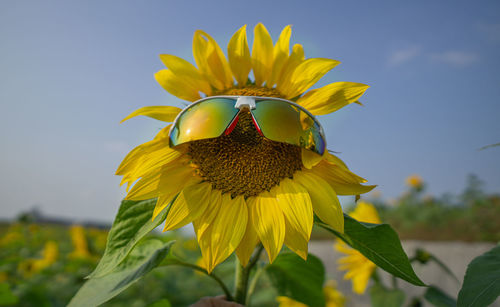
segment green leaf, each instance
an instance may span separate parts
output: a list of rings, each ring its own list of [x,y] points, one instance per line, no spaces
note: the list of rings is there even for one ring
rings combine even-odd
[[[375,284],[375,285],[371,287],[370,292],[372,307],[398,307],[402,306],[405,300],[405,293],[398,289],[387,289],[383,287],[383,286],[379,284]]]
[[[76,294],[69,303],[68,307],[87,306],[97,306],[107,301],[120,293],[142,277],[158,265],[165,257],[169,251],[173,241],[165,243],[158,239],[151,238],[141,242],[135,247],[122,263],[117,266],[108,274],[102,277],[89,279]]]
[[[324,306],[325,302],[323,292],[323,285],[325,278],[325,270],[323,264],[320,259],[310,253],[306,262],[294,253],[287,252],[279,255],[274,262],[266,267],[266,271],[279,295],[288,297],[313,307],[320,306]]]
[[[456,307],[457,305],[457,301],[445,293],[440,289],[434,286],[430,286],[426,291],[424,295],[425,299],[432,304],[437,307]]]
[[[317,225],[322,227],[333,233],[352,247],[358,251],[378,266],[391,274],[418,286],[425,286],[425,284],[418,278],[413,269],[407,256],[402,247],[398,236],[389,224],[372,224],[359,222],[345,214],[344,215],[344,234],[334,231],[330,226],[321,222],[316,222]]]
[[[496,143],[494,144],[490,144],[482,147],[478,150],[482,150],[494,147],[496,147],[500,146],[500,143]]]
[[[167,212],[167,209],[158,215],[154,221],[152,221],[153,212],[156,205],[156,199],[139,201],[133,201],[123,200],[108,236],[106,248],[103,256],[94,271],[87,278],[92,278],[101,277],[109,273],[124,260],[137,243],[145,236],[165,220]]]
[[[148,307],[171,307],[171,304],[169,300],[165,299],[161,299],[161,300],[155,302],[147,306]]]
[[[477,257],[471,261],[467,268],[462,288],[459,293],[458,298],[458,306],[487,306],[494,302],[496,298],[500,295],[500,244],[482,255]]]
[[[13,305],[17,303],[18,303],[18,297],[17,297],[11,292],[10,287],[8,283],[2,282],[4,283],[0,283],[0,306]]]

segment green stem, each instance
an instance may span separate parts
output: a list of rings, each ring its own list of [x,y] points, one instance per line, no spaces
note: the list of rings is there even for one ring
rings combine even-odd
[[[234,301],[234,299],[231,294],[229,290],[222,280],[216,275],[213,273],[209,273],[203,268],[199,266],[189,263],[178,260],[174,263],[168,264],[166,265],[179,265],[183,266],[188,267],[201,272],[205,274],[217,282],[223,291],[228,301]]]
[[[245,301],[246,295],[246,290],[248,278],[244,272],[245,270],[238,259],[236,259],[235,264],[236,265],[235,272],[235,301],[238,303],[242,303]]]
[[[371,277],[375,283],[380,285],[385,288],[381,280],[377,271],[378,270],[374,270],[371,276]]]
[[[255,290],[258,280],[263,271],[264,271],[262,267],[258,267],[256,272],[250,283],[248,290],[246,302],[247,307],[249,304],[250,306],[250,300],[252,295]]]
[[[397,277],[393,275],[392,276],[392,285],[394,289],[398,289],[399,288],[398,285]]]
[[[262,244],[260,244],[254,253],[251,257],[248,264],[244,268],[241,264],[237,258],[236,262],[235,283],[235,302],[243,305],[246,301],[248,285],[248,281],[250,273],[252,269],[255,265],[260,257],[260,255],[263,250]]]

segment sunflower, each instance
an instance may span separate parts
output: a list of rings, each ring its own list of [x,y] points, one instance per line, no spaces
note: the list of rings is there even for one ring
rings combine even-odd
[[[415,174],[408,176],[405,181],[406,181],[406,185],[410,187],[411,188],[418,190],[422,188],[424,183],[422,177],[416,174]]]
[[[72,243],[74,248],[73,252],[70,253],[69,257],[75,259],[91,259],[92,257],[91,253],[90,253],[84,227],[80,225],[73,225],[70,229],[70,235]]]
[[[345,306],[346,297],[337,289],[337,285],[335,281],[331,280],[326,283],[323,289],[323,292],[325,300],[325,307],[341,307]],[[308,307],[308,305],[297,301],[291,298],[284,296],[278,296],[276,299],[279,304],[279,307]]]
[[[352,279],[353,291],[358,294],[363,294],[366,289],[368,282],[376,267],[377,266],[358,251],[350,247],[345,243],[338,239],[335,245],[335,249],[341,253],[346,254],[346,256],[341,258],[338,261],[339,265],[339,270],[348,270],[344,276],[344,279]],[[357,205],[354,211],[348,215],[361,222],[377,224],[382,223],[374,206],[369,203],[360,201]]]
[[[56,262],[59,257],[59,251],[58,244],[54,241],[47,241],[42,252],[42,258],[34,258],[28,259],[24,261],[19,264],[19,271],[21,271],[25,277],[30,277],[34,274],[43,270],[49,267]]]
[[[158,198],[153,218],[169,206],[164,231],[176,229],[192,222],[206,267],[209,272],[234,252],[245,267],[256,245],[261,241],[272,263],[284,244],[304,259],[307,257],[307,246],[312,228],[314,214],[337,231],[343,232],[343,216],[337,195],[358,195],[369,191],[374,187],[362,185],[366,180],[352,173],[340,159],[327,151],[321,155],[294,145],[268,140],[257,132],[249,115],[242,114],[236,126],[230,134],[215,138],[193,141],[173,147],[169,146],[170,124],[162,129],[154,139],[133,149],[124,159],[115,174],[123,176],[122,184],[127,183],[128,188],[137,181],[125,198],[131,200]],[[328,114],[358,100],[369,86],[360,83],[338,82],[305,92],[326,73],[340,63],[335,60],[320,58],[306,58],[301,44],[296,44],[290,49],[291,26],[285,26],[275,45],[267,30],[261,23],[254,27],[254,39],[251,53],[247,41],[246,26],[241,27],[229,40],[227,58],[215,40],[200,29],[193,34],[193,53],[196,65],[173,55],[159,55],[166,68],[157,72],[154,77],[164,89],[176,97],[192,102],[207,96],[222,95],[277,97],[294,101],[314,115]],[[168,123],[173,122],[181,109],[170,106],[152,106],[136,110],[124,119],[145,115]],[[248,78],[252,70],[254,81]]]

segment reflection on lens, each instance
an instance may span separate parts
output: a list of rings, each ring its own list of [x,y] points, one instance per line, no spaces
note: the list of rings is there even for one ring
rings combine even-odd
[[[227,98],[213,98],[194,104],[183,111],[178,118],[170,132],[170,146],[176,146],[188,142],[198,140],[218,137],[223,134],[225,130],[240,110],[234,107],[235,103],[235,99]]]
[[[321,155],[324,153],[326,145],[320,126],[311,116],[299,108],[286,102],[277,100],[262,100],[256,102],[256,109],[251,111],[259,125],[262,132],[265,137],[274,141],[282,142],[298,146],[315,152]]]

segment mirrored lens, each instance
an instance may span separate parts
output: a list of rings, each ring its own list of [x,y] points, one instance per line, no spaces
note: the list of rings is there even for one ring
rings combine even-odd
[[[311,150],[321,155],[324,153],[326,145],[325,140],[320,125],[308,114],[301,109],[284,101],[274,100],[258,100],[256,103],[256,108],[251,111],[255,118],[262,132],[265,137],[274,141],[282,142],[299,146],[303,148]]]
[[[218,137],[222,135],[233,119],[238,114],[239,109],[234,108],[236,99],[226,98],[214,98],[200,102],[189,107],[182,112],[175,123],[170,132],[170,146],[176,146],[188,142],[198,140]]]

